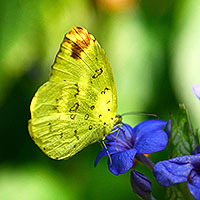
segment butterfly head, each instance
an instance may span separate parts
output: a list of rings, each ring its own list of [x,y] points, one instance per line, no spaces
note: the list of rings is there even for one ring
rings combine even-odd
[[[114,123],[116,125],[120,123],[121,121],[122,123],[122,116],[120,115],[116,115]]]

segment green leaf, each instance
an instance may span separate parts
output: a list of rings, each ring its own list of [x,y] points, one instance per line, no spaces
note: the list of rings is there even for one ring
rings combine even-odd
[[[169,141],[169,150],[170,148],[169,158],[186,155],[191,155],[196,146],[199,145],[199,138],[197,132],[195,134],[191,123],[189,117],[188,111],[185,106],[186,105],[180,104],[179,107],[179,111],[177,117],[172,116],[172,120],[171,137]]]
[[[185,182],[186,183],[182,183],[176,184],[166,188],[166,193],[167,199],[174,200],[194,200],[194,198],[189,191],[188,186],[187,188],[187,183]]]

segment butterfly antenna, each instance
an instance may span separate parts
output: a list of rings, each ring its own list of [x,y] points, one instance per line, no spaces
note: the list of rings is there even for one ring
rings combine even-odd
[[[108,157],[110,161],[111,167],[112,165],[112,160],[110,154],[106,145],[104,141],[102,140],[100,140],[101,145],[104,147],[107,153]]]
[[[159,118],[159,116],[155,114],[153,114],[142,112],[128,112],[123,114],[120,116],[131,115],[139,115],[150,116],[154,117]]]

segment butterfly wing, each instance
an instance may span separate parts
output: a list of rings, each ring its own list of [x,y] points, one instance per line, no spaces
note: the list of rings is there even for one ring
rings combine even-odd
[[[116,122],[117,99],[116,92],[116,88],[111,68],[104,52],[94,37],[83,28],[79,27],[74,27],[70,32],[66,34],[63,42],[57,55],[54,63],[52,69],[50,80],[41,86],[36,93],[31,103],[31,120],[29,120],[29,132],[32,138],[45,154],[54,159],[68,159],[88,145],[101,139],[108,135],[113,126]]]

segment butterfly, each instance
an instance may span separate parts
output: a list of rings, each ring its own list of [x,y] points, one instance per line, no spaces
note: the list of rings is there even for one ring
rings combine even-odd
[[[67,159],[71,157],[80,151],[88,145],[103,139],[108,135],[113,127],[121,121],[121,117],[116,115],[117,109],[117,100],[116,87],[112,71],[109,63],[104,51],[92,34],[82,27],[73,27],[65,36],[51,68],[51,72],[50,79],[38,89],[33,98],[30,106],[31,118],[28,123],[28,129],[31,137],[38,147],[49,157],[56,160]]]

